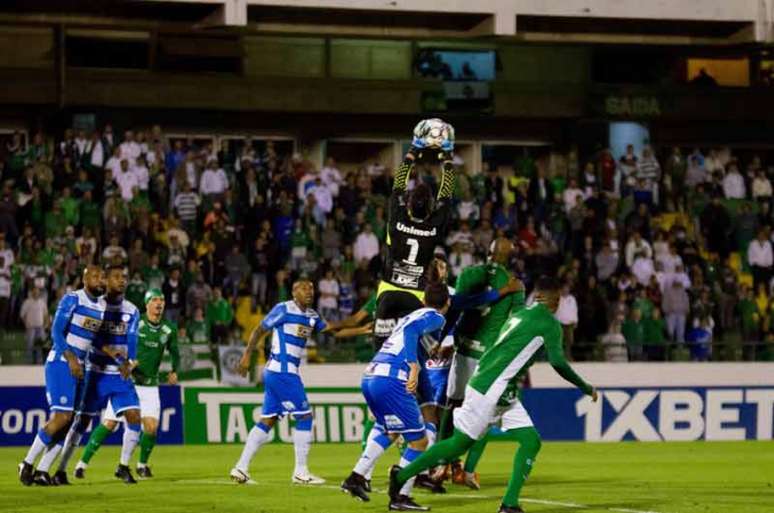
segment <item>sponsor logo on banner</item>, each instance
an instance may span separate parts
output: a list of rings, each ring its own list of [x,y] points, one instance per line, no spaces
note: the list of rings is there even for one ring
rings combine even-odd
[[[185,442],[193,444],[218,443],[240,443],[245,441],[248,433],[254,424],[260,420],[264,393],[260,389],[238,388],[209,388],[187,387],[185,391]],[[319,442],[358,442],[362,440],[364,422],[367,417],[367,409],[359,388],[308,388],[307,393],[313,412],[315,421],[313,429],[314,439]],[[275,441],[292,443],[292,432],[290,419],[286,415],[278,423],[278,429],[273,431]]]
[[[524,391],[524,404],[544,439],[551,440],[619,441],[628,440],[651,441],[730,440],[771,440],[774,424],[774,387],[714,388],[626,388],[601,390],[599,401],[595,403],[575,389],[534,389]]]
[[[49,409],[44,386],[26,386],[24,387],[0,387],[0,446],[26,446],[31,444],[37,432],[48,420]],[[161,413],[158,443],[165,444],[181,444],[183,440],[183,412],[180,387],[176,386],[160,386]],[[107,444],[120,444],[122,435],[120,430],[106,439]]]

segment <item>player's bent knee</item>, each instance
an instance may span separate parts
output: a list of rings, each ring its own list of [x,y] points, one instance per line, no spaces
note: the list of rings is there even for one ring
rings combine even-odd
[[[52,415],[51,421],[52,427],[57,430],[62,428],[72,421],[73,416],[73,412],[69,411],[57,411]]]
[[[150,417],[142,417],[142,428],[145,433],[149,435],[156,435],[158,428],[158,420],[154,418]]]
[[[103,420],[103,424],[109,431],[113,432],[117,429],[118,425],[118,421],[112,420],[105,420],[104,422]]]
[[[408,446],[413,449],[420,451],[424,451],[427,447],[428,443],[428,440],[426,436],[422,436],[422,437],[415,440],[408,441]]]
[[[135,409],[129,409],[124,414],[127,423],[134,424],[141,424],[141,419],[139,410]]]

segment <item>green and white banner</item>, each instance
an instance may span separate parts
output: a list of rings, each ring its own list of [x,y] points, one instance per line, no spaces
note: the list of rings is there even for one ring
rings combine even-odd
[[[184,393],[184,408],[185,444],[238,443],[244,442],[250,429],[261,417],[261,407],[263,400],[263,390],[258,388],[186,387]],[[313,432],[315,441],[336,443],[359,442],[363,435],[363,424],[367,417],[367,409],[359,388],[307,388],[308,399],[313,409],[315,419]],[[292,423],[288,417],[284,417],[273,432],[275,441],[292,443]]]
[[[192,343],[188,344],[179,344],[180,360],[180,371],[178,374],[179,380],[184,381],[202,379],[216,379],[216,367],[212,355],[211,347],[207,344],[199,344]],[[165,352],[160,370],[165,373],[171,372],[171,359],[169,353]]]

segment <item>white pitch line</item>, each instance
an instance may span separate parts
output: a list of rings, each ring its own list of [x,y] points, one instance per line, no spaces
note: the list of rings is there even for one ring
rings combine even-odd
[[[612,507],[600,507],[575,503],[541,499],[525,498],[520,498],[522,502],[553,506],[564,507],[570,509],[603,509],[611,512],[620,513],[660,513],[655,511]],[[172,482],[180,484],[206,484],[217,485],[240,486],[230,480],[222,479],[192,479],[190,480],[177,480]],[[500,500],[502,496],[494,496],[479,494],[451,494],[447,493],[442,495],[444,497],[466,499],[493,500]],[[340,486],[330,485],[294,485],[300,487],[320,488],[334,490],[340,490]],[[261,486],[262,484],[251,479],[243,485]],[[386,495],[386,490],[374,489],[372,493],[376,493]],[[268,483],[263,486],[270,486]]]

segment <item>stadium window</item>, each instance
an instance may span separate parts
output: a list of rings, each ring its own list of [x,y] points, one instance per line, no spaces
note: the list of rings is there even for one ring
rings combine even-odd
[[[241,73],[244,51],[239,38],[209,37],[193,37],[161,36],[159,40],[157,65],[160,70],[169,71],[200,72]]]
[[[687,78],[689,82],[694,83],[710,85],[712,79],[718,86],[743,87],[748,87],[750,84],[750,74],[749,59],[745,58],[733,59],[721,59],[689,58],[687,61]]]
[[[148,34],[143,32],[98,31],[73,29],[67,32],[65,41],[66,57],[67,65],[71,67],[88,68],[127,69],[147,70],[149,66],[149,45]]]

